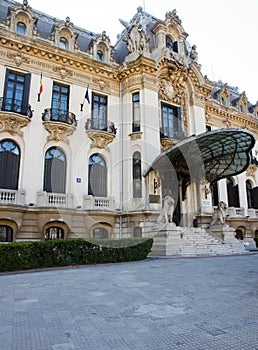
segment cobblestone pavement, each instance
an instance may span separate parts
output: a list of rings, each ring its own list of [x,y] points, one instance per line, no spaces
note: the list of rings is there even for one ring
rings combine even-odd
[[[182,259],[149,259],[139,262],[70,268],[29,273],[0,275],[0,350],[155,350],[194,349],[205,350],[216,349],[253,350],[258,348],[258,254],[245,256]]]

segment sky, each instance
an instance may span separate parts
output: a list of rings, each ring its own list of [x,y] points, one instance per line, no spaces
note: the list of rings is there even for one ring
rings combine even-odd
[[[138,6],[142,6],[145,11],[164,21],[166,12],[176,9],[185,31],[189,34],[187,39],[191,45],[196,44],[198,55],[198,63],[202,66],[201,71],[203,75],[207,75],[210,80],[216,81],[220,80],[234,87],[238,87],[240,93],[245,91],[250,102],[254,104],[258,101],[258,43],[257,39],[258,29],[258,0],[149,0],[97,0],[93,1],[85,0],[46,0],[42,1],[34,0],[28,0],[30,7],[62,20],[69,16],[71,21],[74,25],[96,33],[101,33],[105,31],[110,38],[111,44],[115,45],[117,34],[121,33],[124,28],[120,22],[119,18],[129,22],[136,12]],[[22,0],[17,1],[22,4]]]

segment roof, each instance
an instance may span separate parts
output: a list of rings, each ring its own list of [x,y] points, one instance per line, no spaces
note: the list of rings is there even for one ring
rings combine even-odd
[[[150,168],[145,172],[144,177],[152,170],[154,170],[167,175],[172,172],[176,171],[176,173],[191,181],[204,176],[209,182],[215,182],[221,179],[238,174],[246,170],[249,164],[249,154],[255,143],[255,139],[252,133],[245,130],[233,128],[227,129],[220,129],[203,133],[199,135],[190,137],[182,141],[171,147],[159,155],[153,162]]]

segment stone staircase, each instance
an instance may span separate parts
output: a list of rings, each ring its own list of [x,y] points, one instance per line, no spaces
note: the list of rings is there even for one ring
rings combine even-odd
[[[163,230],[153,236],[154,242],[150,256],[182,256],[186,257],[203,256],[209,256],[230,255],[247,253],[245,248],[243,242],[236,240],[232,234],[232,229],[228,228],[224,241],[216,238],[204,228],[181,228],[177,227],[174,228]]]
[[[178,250],[179,255],[188,256],[195,256],[226,255],[239,254],[246,253],[243,243],[237,240],[230,242],[222,242],[215,238],[204,229],[202,228],[187,228],[183,233],[182,242],[182,246]]]

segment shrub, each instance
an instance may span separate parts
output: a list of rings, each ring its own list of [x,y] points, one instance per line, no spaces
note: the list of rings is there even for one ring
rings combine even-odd
[[[133,261],[145,259],[151,249],[153,242],[153,238],[135,238],[131,239],[104,240],[92,239],[78,239],[56,240],[33,242],[24,242],[4,244],[0,245],[0,270],[1,272],[52,267],[104,263],[111,263],[118,262]]]

